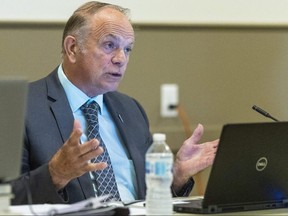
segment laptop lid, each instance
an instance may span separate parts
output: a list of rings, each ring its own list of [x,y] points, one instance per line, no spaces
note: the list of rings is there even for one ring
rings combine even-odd
[[[217,152],[207,185],[202,206],[202,212],[207,213],[238,211],[257,209],[267,209],[287,206],[288,192],[288,172],[287,168],[288,156],[288,122],[271,122],[267,123],[254,123],[228,124],[224,126],[221,133],[219,146]],[[178,206],[173,208],[177,211],[185,211]],[[194,212],[190,206],[185,212]]]
[[[18,80],[13,79],[10,80],[0,80],[0,150],[0,182],[6,181],[15,178],[20,175],[20,171],[22,154],[23,137],[24,123],[24,118],[26,105],[27,89],[27,81],[18,79]]]

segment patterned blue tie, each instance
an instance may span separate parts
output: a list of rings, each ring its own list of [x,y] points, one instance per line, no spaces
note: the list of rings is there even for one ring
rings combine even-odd
[[[92,171],[92,182],[95,181],[95,184],[93,186],[97,197],[98,196],[102,196],[107,194],[111,195],[104,201],[114,200],[121,201],[115,178],[109,154],[105,145],[100,135],[99,131],[98,112],[100,108],[97,102],[93,101],[87,101],[83,106],[82,104],[81,109],[85,117],[88,124],[87,127],[87,134],[88,140],[95,138],[99,140],[100,144],[104,151],[101,155],[97,156],[92,162],[106,162],[108,166],[103,170]]]

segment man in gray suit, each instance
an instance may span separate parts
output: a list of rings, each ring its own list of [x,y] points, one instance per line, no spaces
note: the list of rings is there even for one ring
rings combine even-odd
[[[115,5],[97,2],[88,2],[75,11],[66,24],[63,35],[62,43],[63,63],[46,77],[30,84],[27,109],[25,137],[21,177],[12,182],[14,197],[12,204],[39,203],[72,203],[98,195],[97,186],[91,174],[112,165],[121,201],[128,201],[145,199],[145,154],[152,141],[147,117],[141,105],[134,99],[116,91],[118,86],[124,75],[134,43],[134,31],[127,15],[127,10]],[[185,196],[189,194],[193,186],[193,180],[191,176],[211,165],[214,159],[218,144],[218,140],[201,144],[198,144],[204,130],[202,125],[198,125],[190,138],[185,141],[176,156],[174,166],[174,180],[171,186],[174,196]],[[102,148],[98,139],[87,139],[87,123],[81,107],[88,101],[96,101],[100,108],[98,115],[101,137],[107,147]],[[111,160],[111,165],[105,161],[94,163],[90,161],[99,155],[108,150]]]

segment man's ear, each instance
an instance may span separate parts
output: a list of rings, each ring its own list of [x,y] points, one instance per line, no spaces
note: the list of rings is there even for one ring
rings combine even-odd
[[[64,40],[63,45],[65,53],[67,57],[71,63],[75,63],[76,61],[76,51],[77,49],[76,38],[70,35],[68,35]]]

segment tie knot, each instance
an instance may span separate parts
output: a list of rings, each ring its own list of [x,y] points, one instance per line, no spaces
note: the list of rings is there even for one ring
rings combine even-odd
[[[80,108],[84,115],[88,124],[88,131],[90,130],[89,127],[92,127],[91,130],[93,129],[97,129],[97,131],[99,126],[98,119],[98,112],[100,108],[97,102],[93,101],[87,101],[86,103],[81,106],[81,108]]]
[[[80,109],[81,109],[81,110],[84,114],[84,115],[88,114],[92,115],[90,114],[96,115],[94,114],[98,114],[98,112],[100,109],[100,107],[96,101],[92,101],[88,100],[85,104],[82,105]]]

